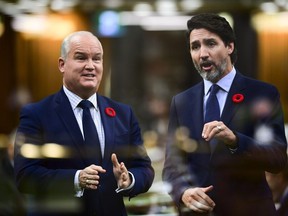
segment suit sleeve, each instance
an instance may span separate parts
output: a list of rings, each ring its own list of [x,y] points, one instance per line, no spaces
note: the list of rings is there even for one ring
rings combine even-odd
[[[246,125],[246,129],[253,124],[253,128],[245,131],[236,129],[235,132],[238,138],[238,148],[236,155],[254,165],[262,170],[276,173],[282,170],[286,166],[287,160],[287,152],[286,154],[287,143],[285,135],[283,113],[278,90],[272,86],[267,87],[261,90],[267,89],[270,92],[263,92],[263,95],[269,95],[269,97],[262,97],[256,100],[256,99],[250,104],[249,109],[244,112],[246,116],[249,116],[250,122]],[[243,121],[239,121],[239,125],[243,123]]]
[[[30,105],[22,108],[20,115],[20,121],[16,136],[15,147],[15,174],[17,186],[22,193],[26,193],[38,195],[43,194],[69,194],[74,195],[74,176],[77,170],[69,169],[50,169],[46,168],[47,158],[44,158],[41,152],[42,146],[45,142],[44,136],[44,132],[42,128],[40,119],[35,110]],[[60,164],[62,159],[59,159]]]

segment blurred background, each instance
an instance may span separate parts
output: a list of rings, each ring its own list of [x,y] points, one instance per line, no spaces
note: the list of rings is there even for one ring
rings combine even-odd
[[[96,34],[102,43],[104,50],[104,75],[100,89],[100,93],[119,101],[130,104],[138,117],[146,147],[151,158],[156,172],[156,177],[153,185],[148,194],[134,198],[130,201],[126,201],[127,207],[131,215],[174,215],[174,209],[166,192],[167,188],[161,180],[168,115],[171,97],[181,91],[200,81],[200,77],[195,70],[192,64],[186,41],[185,33],[187,20],[195,14],[202,12],[211,12],[218,13],[226,17],[233,27],[237,36],[238,60],[235,66],[241,73],[273,84],[277,86],[281,94],[286,124],[288,120],[287,106],[288,102],[287,70],[288,66],[288,0],[152,0],[148,1],[140,0],[0,0],[0,65],[1,75],[0,96],[1,100],[0,113],[0,149],[6,151],[13,140],[13,133],[18,124],[19,110],[24,104],[39,100],[46,96],[59,90],[62,84],[62,78],[57,65],[62,39],[71,32],[79,30],[89,30]]]

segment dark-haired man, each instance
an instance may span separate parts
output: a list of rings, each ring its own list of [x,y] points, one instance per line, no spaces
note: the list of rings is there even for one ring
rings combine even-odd
[[[166,156],[163,173],[163,179],[171,185],[170,193],[179,210],[180,215],[254,216],[272,216],[276,214],[271,192],[265,178],[265,171],[276,173],[285,167],[287,160],[286,151],[287,143],[284,131],[283,115],[278,90],[272,85],[246,77],[239,73],[234,66],[237,56],[234,32],[225,18],[212,13],[193,16],[187,23],[188,28],[187,37],[192,60],[203,81],[172,98],[169,127],[169,138],[167,143]]]

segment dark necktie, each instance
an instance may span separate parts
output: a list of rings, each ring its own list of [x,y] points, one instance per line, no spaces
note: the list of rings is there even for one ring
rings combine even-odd
[[[83,113],[82,122],[83,127],[84,139],[86,151],[87,157],[94,160],[95,158],[95,162],[99,164],[102,162],[102,157],[99,139],[96,127],[91,115],[90,108],[94,106],[93,105],[89,100],[83,100],[77,105],[83,109]]]
[[[208,99],[206,103],[205,121],[205,123],[210,122],[215,120],[219,121],[220,119],[220,109],[218,100],[216,95],[220,88],[217,84],[213,84],[210,89],[210,94]]]
[[[216,95],[220,88],[217,84],[213,84],[210,89],[210,94],[206,103],[206,104],[205,123],[217,120],[217,121],[220,120],[220,109],[218,100]],[[212,138],[209,142],[210,147],[211,151],[211,155],[214,151],[217,143],[217,140],[214,138]]]

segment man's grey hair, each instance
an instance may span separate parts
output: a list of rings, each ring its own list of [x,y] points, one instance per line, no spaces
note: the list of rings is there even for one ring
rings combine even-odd
[[[95,37],[97,37],[90,32],[88,31],[76,31],[78,32],[74,32],[65,37],[62,43],[60,53],[61,56],[65,61],[66,59],[70,49],[70,43],[72,39],[76,36],[80,35],[89,34]]]

